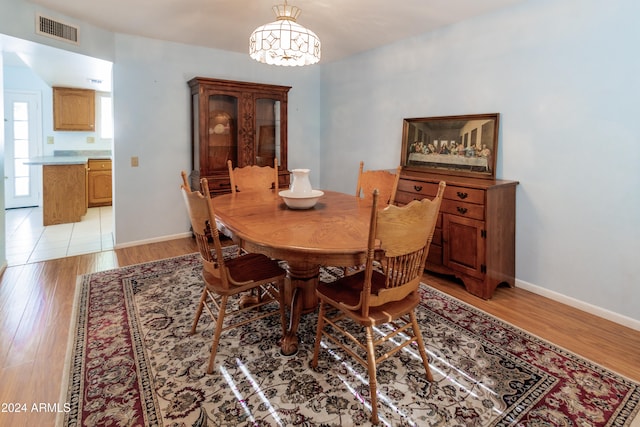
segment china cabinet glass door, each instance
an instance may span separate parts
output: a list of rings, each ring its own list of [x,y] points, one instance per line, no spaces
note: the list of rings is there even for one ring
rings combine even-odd
[[[278,163],[282,165],[280,137],[280,102],[276,100],[263,98],[256,99],[256,134],[254,139],[256,143],[255,152],[256,153],[255,164],[259,166],[272,166],[274,157],[278,157]]]
[[[209,96],[208,123],[208,162],[211,172],[227,171],[227,161],[231,160],[234,166],[238,164],[237,155],[238,151],[237,130],[238,102],[237,98],[233,96],[216,94]]]

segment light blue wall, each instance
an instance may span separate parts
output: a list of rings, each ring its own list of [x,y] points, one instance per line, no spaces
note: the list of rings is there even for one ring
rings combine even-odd
[[[402,118],[500,112],[501,120],[497,176],[520,181],[517,191],[517,278],[521,284],[529,284],[640,320],[640,126],[638,102],[640,98],[640,58],[638,54],[640,3],[634,0],[603,2],[596,0],[535,0],[339,62],[322,66],[322,187],[351,192],[356,184],[357,162],[362,159],[370,168],[392,168],[400,162]]]
[[[320,71],[318,67],[295,68],[279,68],[257,63],[246,55],[122,35],[116,37],[116,58],[114,64],[114,103],[115,119],[114,153],[116,245],[183,233],[190,228],[179,190],[181,170],[189,171],[191,167],[191,102],[187,81],[196,76],[221,78],[293,86],[289,93],[288,130],[289,168],[310,168],[315,185],[319,184],[319,107]],[[139,157],[139,167],[130,167],[131,156]]]

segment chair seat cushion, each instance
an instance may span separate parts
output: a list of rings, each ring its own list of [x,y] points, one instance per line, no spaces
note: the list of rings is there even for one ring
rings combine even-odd
[[[365,272],[364,270],[357,273],[343,277],[333,282],[329,283],[320,282],[317,288],[317,292],[325,297],[334,301],[339,301],[352,306],[358,303],[363,285]],[[372,279],[372,293],[377,294],[379,290],[385,287],[384,282],[385,276],[373,270]]]
[[[353,275],[344,277],[332,283],[319,282],[317,289],[317,296],[322,300],[344,311],[348,316],[362,324],[367,325],[376,325],[386,323],[403,315],[408,313],[416,307],[420,301],[419,295],[416,291],[412,292],[402,300],[390,302],[380,306],[371,306],[367,317],[362,316],[360,310],[347,310],[339,304],[341,303],[351,306],[358,304],[364,280],[364,271]],[[377,295],[380,290],[385,288],[385,276],[378,272],[373,271],[372,280],[372,294]]]
[[[224,262],[229,271],[229,276],[233,281],[242,283],[248,281],[258,282],[273,278],[284,277],[286,271],[279,266],[278,262],[262,254],[252,253],[247,254]]]

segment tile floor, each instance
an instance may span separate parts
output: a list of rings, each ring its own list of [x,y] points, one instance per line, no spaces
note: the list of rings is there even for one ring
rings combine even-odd
[[[90,208],[80,222],[47,226],[43,226],[42,207],[5,210],[6,248],[7,261],[9,266],[18,265],[52,259],[113,249],[114,243],[112,229],[113,225],[112,206]]]

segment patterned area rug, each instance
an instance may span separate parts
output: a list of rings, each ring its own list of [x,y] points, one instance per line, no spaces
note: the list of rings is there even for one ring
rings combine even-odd
[[[82,276],[79,281],[68,354],[69,366],[61,401],[70,403],[71,411],[61,416],[59,426],[340,426],[369,425],[369,398],[365,369],[330,345],[323,347],[318,369],[310,368],[317,315],[304,315],[299,329],[300,351],[292,357],[281,356],[277,342],[281,334],[278,316],[259,321],[223,335],[216,360],[216,369],[212,375],[204,374],[212,337],[212,323],[203,315],[196,335],[189,335],[190,324],[202,288],[199,259],[196,254]],[[402,352],[379,366],[379,412],[382,425],[396,426],[629,426],[639,411],[640,385],[535,337],[423,284],[418,315],[436,381],[428,383],[416,351]],[[322,269],[322,281],[336,280],[341,269]]]

